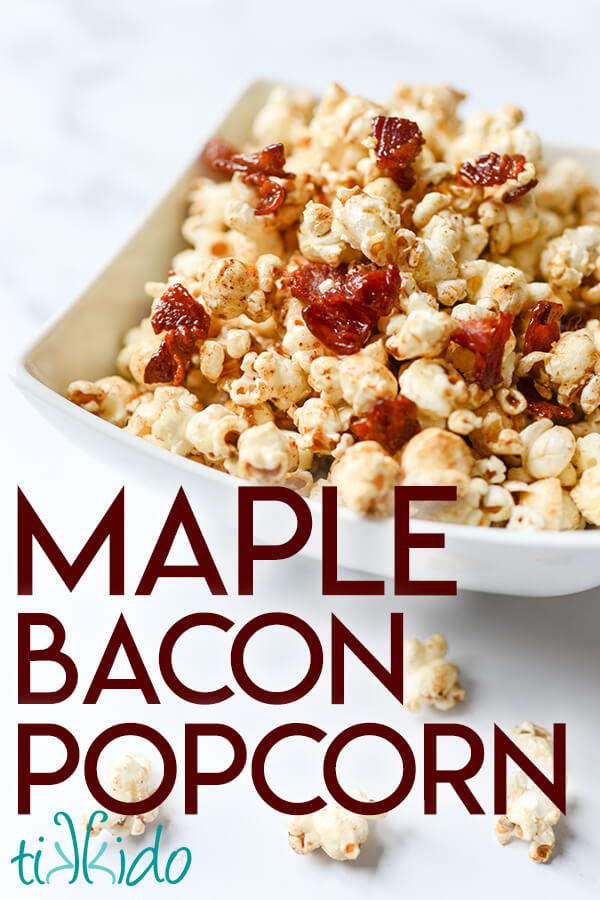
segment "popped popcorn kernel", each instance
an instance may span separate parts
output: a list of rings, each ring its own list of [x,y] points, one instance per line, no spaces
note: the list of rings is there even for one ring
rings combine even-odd
[[[496,821],[495,832],[497,839],[503,846],[515,838],[529,842],[528,856],[533,862],[544,863],[549,862],[556,845],[554,827],[560,819],[560,811],[523,772],[514,769],[508,773],[507,796],[507,813]],[[553,741],[551,734],[545,729],[530,722],[523,722],[521,726],[516,726],[511,729],[512,738],[533,762],[551,778],[554,766]]]
[[[416,639],[404,640],[404,705],[411,713],[423,706],[431,706],[442,711],[450,709],[466,698],[466,693],[459,683],[459,669],[445,659],[448,647],[444,634],[434,634],[423,643]]]
[[[151,793],[149,785],[151,768],[148,760],[140,756],[127,754],[110,761],[99,777],[100,782],[105,791],[117,800],[123,802],[137,802],[147,799]],[[159,808],[137,815],[122,815],[106,810],[108,817],[103,823],[97,816],[89,830],[92,837],[97,836],[104,829],[115,835],[136,835],[143,834],[147,825],[156,819],[159,813]],[[83,828],[88,830],[91,811],[83,819]]]
[[[333,860],[355,860],[369,837],[369,820],[383,817],[355,814],[336,804],[328,804],[315,813],[291,818],[288,822],[288,841],[292,850],[299,854],[304,855],[320,848]],[[362,792],[348,791],[357,799],[367,801],[368,799]]]

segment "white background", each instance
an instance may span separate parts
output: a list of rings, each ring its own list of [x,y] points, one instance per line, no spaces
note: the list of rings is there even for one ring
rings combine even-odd
[[[357,897],[439,892],[448,897],[564,896],[590,898],[599,895],[597,819],[600,789],[597,763],[600,605],[598,590],[565,599],[538,600],[463,594],[456,599],[420,599],[386,598],[321,599],[319,565],[305,559],[259,566],[255,597],[236,599],[235,534],[211,528],[205,532],[232,596],[214,599],[197,583],[160,584],[150,599],[132,595],[171,500],[157,486],[127,482],[127,597],[107,598],[104,551],[72,596],[38,554],[34,598],[15,598],[16,483],[20,483],[67,553],[74,554],[124,480],[122,474],[85,453],[40,419],[6,382],[3,392],[4,532],[3,655],[1,897],[21,896],[9,859],[21,837],[46,836],[46,849],[58,836],[50,817],[60,807],[79,818],[87,803],[80,769],[65,787],[34,790],[32,817],[16,817],[15,755],[16,609],[48,610],[62,618],[81,676],[75,696],[61,706],[22,709],[22,721],[56,720],[75,731],[84,750],[97,733],[112,723],[138,719],[161,729],[181,754],[184,721],[224,721],[241,731],[251,751],[267,730],[284,721],[310,721],[334,735],[346,725],[367,720],[387,722],[405,734],[417,756],[418,780],[409,799],[378,826],[356,864],[336,864],[320,854],[298,858],[287,847],[284,820],[256,798],[247,771],[231,786],[201,790],[199,816],[183,817],[181,779],[163,811],[165,849],[187,844],[193,851],[192,871],[177,889],[143,881],[144,893],[211,897]],[[265,75],[319,90],[330,78],[374,98],[385,96],[392,80],[448,81],[469,93],[468,109],[495,107],[513,101],[529,110],[529,121],[548,138],[597,143],[599,7],[595,1],[533,2],[323,3],[107,2],[103,0],[26,0],[2,10],[0,84],[3,247],[0,283],[7,360],[51,312],[73,297],[112,254],[206,136],[207,124],[219,118],[248,80]],[[195,708],[172,697],[160,680],[156,659],[161,635],[180,615],[211,607],[235,620],[236,628],[261,611],[289,610],[306,618],[323,639],[327,659],[322,679],[310,696],[288,708],[264,707],[239,694],[218,708]],[[570,812],[557,829],[559,846],[550,867],[534,866],[520,842],[501,849],[492,836],[490,735],[494,721],[506,729],[528,717],[542,724],[567,721]],[[404,610],[407,636],[423,637],[444,630],[468,691],[468,701],[452,713],[409,716],[359,665],[350,665],[346,705],[332,709],[328,699],[328,626],[332,611],[386,659],[389,611]],[[486,737],[486,765],[472,784],[488,815],[470,818],[450,791],[441,790],[439,816],[422,816],[420,744],[424,720],[468,723]],[[162,706],[147,708],[136,693],[105,695],[95,707],[81,706],[91,675],[122,607],[157,684]],[[394,753],[366,740],[342,758],[342,779],[377,797],[393,788],[398,777]],[[249,668],[269,686],[291,684],[305,662],[301,646],[286,634],[271,633],[249,648]],[[231,679],[227,665],[228,637],[190,635],[180,648],[178,670],[199,686]],[[318,752],[300,740],[272,756],[272,784],[298,798],[321,789]],[[29,888],[30,893],[80,896],[81,886],[66,888]],[[222,746],[206,747],[207,768],[221,764]],[[460,765],[461,748],[450,746],[442,758]],[[113,890],[98,883],[93,896],[113,896]],[[50,767],[53,756],[35,760]]]

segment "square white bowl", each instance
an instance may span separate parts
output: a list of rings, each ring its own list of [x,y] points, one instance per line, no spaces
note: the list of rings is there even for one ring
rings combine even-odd
[[[245,482],[151,445],[77,407],[63,396],[68,384],[79,377],[93,380],[113,372],[123,334],[146,314],[150,304],[142,289],[147,280],[162,280],[174,254],[185,246],[179,232],[186,213],[190,182],[203,169],[196,158],[123,249],[78,299],[71,303],[45,325],[20,356],[11,372],[18,386],[42,414],[91,453],[113,458],[122,473],[164,485],[172,498],[182,484],[208,536],[215,516],[234,527],[237,520],[237,488]],[[445,549],[411,551],[411,577],[415,579],[456,580],[460,588],[492,593],[531,596],[551,596],[571,593],[600,585],[600,529],[571,532],[521,532],[420,521],[414,522],[414,530],[445,533]],[[340,507],[338,519],[338,557],[340,566],[388,577],[393,575],[393,520],[366,520]],[[267,82],[252,83],[220,124],[206,136],[218,133],[237,145],[245,139],[254,116],[273,85]],[[290,512],[281,504],[258,504],[255,511],[255,531],[262,541],[279,543],[292,532],[293,524]],[[587,148],[550,146],[547,156],[571,155],[580,159],[600,182],[600,151]],[[313,533],[303,552],[318,559],[321,555],[320,503],[309,502],[313,517]]]

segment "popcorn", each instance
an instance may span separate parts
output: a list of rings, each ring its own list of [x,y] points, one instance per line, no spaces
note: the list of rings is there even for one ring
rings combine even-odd
[[[205,457],[209,461],[218,461],[228,459],[235,456],[237,452],[236,444],[240,436],[248,427],[248,422],[242,417],[233,413],[223,405],[213,403],[197,413],[187,422],[185,436],[195,451]]]
[[[406,368],[399,377],[400,390],[407,397],[415,402],[425,417],[434,420],[447,418],[453,410],[465,406],[469,399],[467,385],[456,370],[444,360],[417,359]]]
[[[402,451],[402,466],[405,476],[418,471],[429,470],[456,470],[468,475],[471,471],[473,463],[473,456],[471,450],[462,438],[440,428],[432,427],[424,430],[410,439]]]
[[[172,387],[157,387],[153,393],[148,395],[136,409],[126,426],[126,430],[150,442],[183,456],[191,452],[193,448],[186,436],[187,426],[194,415],[201,407],[196,397],[184,388]]]
[[[508,775],[506,815],[498,819],[495,828],[496,839],[505,846],[513,837],[530,842],[528,857],[536,862],[544,863],[549,861],[556,845],[556,841],[553,828],[559,821],[560,811],[523,772],[512,770]],[[511,729],[513,740],[528,757],[550,777],[554,767],[553,740],[551,734],[545,729],[530,722],[523,722],[521,726],[516,726]]]
[[[230,258],[219,260],[210,264],[202,281],[201,292],[207,310],[214,315],[224,319],[234,319],[243,314],[256,321],[263,321],[271,315],[266,292],[273,290],[273,269],[278,258],[271,254],[265,254],[258,258],[256,266],[250,266],[238,260]]]
[[[297,467],[298,461],[297,449],[293,446],[285,432],[279,429],[271,422],[251,427],[241,433],[238,444],[238,452],[239,456],[235,470],[242,478],[266,484],[280,483],[288,472]]]
[[[149,785],[151,767],[148,760],[140,756],[126,754],[109,762],[104,773],[99,776],[101,785],[107,793],[120,802],[139,802],[148,798],[151,793]],[[122,815],[108,811],[108,819],[103,822],[96,816],[90,829],[90,836],[97,836],[104,829],[117,836],[126,834],[137,835],[144,833],[146,825],[155,820],[160,812],[157,808],[146,813],[135,815]],[[87,830],[90,825],[91,810],[84,819],[83,827]]]
[[[384,451],[376,441],[364,441],[352,445],[336,460],[331,470],[332,483],[338,487],[338,500],[350,509],[363,515],[367,514],[380,515],[389,513],[393,503],[394,487],[400,476],[400,465]]]
[[[75,403],[118,427],[124,427],[132,413],[141,400],[142,394],[138,386],[131,383],[118,376],[109,376],[94,382],[80,380],[72,382],[67,388],[67,397]]]
[[[314,104],[312,96],[306,91],[294,90],[281,86],[276,86],[271,91],[265,104],[256,116],[252,128],[253,139],[262,147],[281,141],[289,151],[300,141],[305,137],[308,124]]]
[[[389,262],[396,260],[400,252],[413,243],[414,235],[402,226],[401,218],[382,198],[371,196],[357,187],[351,189],[340,188],[332,206],[333,215],[332,233],[378,265],[383,266]]]
[[[436,311],[428,309],[416,309],[410,312],[397,332],[386,341],[386,349],[397,359],[401,360],[419,357],[432,358],[439,356],[446,350],[456,323],[447,313]]]
[[[285,410],[302,400],[308,395],[309,391],[305,374],[297,362],[272,350],[258,354],[254,353],[247,353],[242,362],[242,376],[229,384],[229,395],[234,402],[242,406],[250,406],[272,399],[280,409]]]
[[[553,426],[551,421],[547,419],[541,419],[524,429],[521,433],[524,449],[522,456],[522,464],[527,472],[535,479],[542,479],[550,477],[557,477],[570,463],[576,448],[576,439],[569,429],[563,426]]]
[[[529,484],[520,483],[511,481],[506,483],[506,489],[519,496],[519,501],[512,511],[507,527],[516,530],[560,530],[564,528],[578,528],[579,517],[574,513],[572,500],[562,486],[558,478],[548,477]]]
[[[304,855],[320,848],[331,858],[337,860],[354,860],[359,856],[362,846],[366,843],[369,833],[368,821],[381,817],[352,813],[337,804],[328,804],[314,814],[296,816],[290,819],[287,824],[289,845],[296,853]],[[369,799],[361,792],[349,791],[354,798],[364,801]]]
[[[226,349],[227,355],[233,359],[237,359],[242,358],[245,354],[249,352],[252,344],[252,339],[250,334],[242,328],[231,328],[227,331],[226,338]]]
[[[216,383],[222,375],[225,358],[225,351],[221,344],[215,341],[209,340],[205,340],[200,349],[200,370],[203,376],[211,383]]]
[[[584,279],[592,278],[595,282],[595,291],[588,289],[583,293],[593,302],[600,300],[597,284],[600,277],[600,225],[583,225],[579,227],[567,229],[559,236],[550,241],[542,254],[540,268],[543,275],[553,287],[568,292],[573,291],[579,287]]]
[[[455,486],[457,501],[413,503],[411,513],[438,521],[522,530],[600,527],[600,194],[579,162],[566,158],[547,164],[539,137],[523,124],[523,112],[513,105],[459,119],[460,94],[446,85],[396,86],[390,102],[376,103],[331,84],[316,107],[309,93],[274,87],[248,131],[246,145],[221,151],[225,168],[214,165],[215,141],[201,157],[207,176],[194,179],[182,233],[190,246],[176,254],[162,279],[146,283],[150,313],[126,333],[114,374],[98,380],[80,379],[68,386],[66,396],[88,411],[164,449],[245,479],[288,486],[307,496],[319,496],[323,484],[337,485],[339,502],[361,515],[390,515],[395,485]],[[410,408],[410,439],[404,443],[397,423]],[[181,309],[198,306],[195,325],[186,329]]]
[[[404,641],[404,705],[408,711],[413,712],[419,709],[422,705],[431,706],[441,711],[450,709],[466,697],[466,693],[459,683],[459,671],[456,666],[446,661],[447,643],[443,634],[434,634],[424,644],[415,639]]]
[[[576,485],[570,493],[570,497],[586,521],[591,524],[596,526],[600,526],[600,465],[596,465],[584,470],[579,479]]]
[[[394,398],[398,392],[398,384],[396,379],[390,371],[382,364],[364,355],[352,355],[342,359],[339,366],[339,379],[343,400],[359,415],[369,410],[377,400],[387,397]]]
[[[334,220],[334,214],[329,207],[321,203],[310,201],[304,209],[302,222],[298,231],[298,238],[299,248],[306,259],[334,266],[350,261],[354,258],[360,258],[360,254],[352,250],[348,243],[338,235],[338,230],[333,230]]]
[[[318,398],[311,398],[295,411],[293,418],[300,436],[299,445],[308,448],[317,453],[328,453],[339,443],[342,430],[342,423],[338,412],[335,407]]]
[[[163,337],[155,334],[149,318],[144,318],[139,325],[131,329],[126,333],[123,347],[117,356],[117,367],[125,377],[131,378],[139,385],[145,385],[144,379],[146,367],[150,359],[157,351]],[[160,292],[162,293],[162,284]]]
[[[566,405],[573,399],[575,395],[595,373],[595,369],[600,360],[600,355],[596,349],[592,337],[584,330],[565,333],[545,357],[543,367],[550,383],[557,388],[557,399],[559,404]]]

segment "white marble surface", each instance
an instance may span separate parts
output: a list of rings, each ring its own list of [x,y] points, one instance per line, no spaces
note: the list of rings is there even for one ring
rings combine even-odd
[[[482,3],[327,3],[310,0],[298,8],[279,3],[108,2],[99,0],[25,0],[4,11],[0,39],[2,214],[4,226],[0,290],[12,351],[64,302],[72,298],[107,260],[204,139],[208,124],[218,117],[248,80],[265,75],[318,89],[329,78],[376,97],[394,80],[447,80],[470,92],[470,109],[516,101],[530,111],[530,122],[549,138],[597,142],[598,29],[600,8],[594,0]],[[179,890],[181,896],[232,897],[242,888],[246,896],[386,897],[426,890],[450,897],[563,896],[567,891],[584,900],[598,896],[596,820],[600,792],[597,766],[600,592],[543,601],[467,596],[451,600],[319,601],[316,564],[300,559],[261,572],[254,599],[225,598],[218,607],[238,622],[267,609],[287,609],[302,613],[324,638],[332,609],[375,646],[383,646],[387,611],[405,609],[407,632],[424,637],[436,629],[446,631],[469,692],[469,701],[450,717],[488,734],[495,720],[506,728],[523,719],[568,721],[571,812],[559,830],[560,851],[547,869],[528,862],[524,845],[499,849],[490,833],[494,818],[467,817],[448,796],[438,818],[424,819],[417,795],[378,828],[378,837],[355,867],[292,856],[279,818],[254,797],[247,776],[229,788],[205,791],[199,818],[183,819],[181,789],[166,805],[167,841],[174,846],[186,841],[194,850],[193,870]],[[8,563],[1,626],[7,635],[14,634],[14,573],[15,483],[19,482],[71,551],[122,483],[122,474],[83,452],[35,414],[7,384],[4,471],[3,534]],[[70,597],[43,567],[34,597],[18,607],[55,610],[69,627],[69,640],[83,666],[82,685],[63,709],[28,709],[21,719],[55,718],[75,728],[83,743],[114,720],[141,717],[181,742],[181,720],[210,719],[159,691],[164,704],[148,712],[138,698],[108,699],[92,709],[80,706],[86,683],[121,604],[107,600],[103,568],[98,564],[83,587]],[[149,603],[132,596],[135,577],[168,505],[157,486],[128,484],[130,582],[123,607],[150,658],[167,624],[211,599],[191,585],[159,589]],[[277,722],[304,719],[333,730],[371,717],[399,727],[417,746],[423,718],[408,718],[361,674],[355,672],[356,695],[343,710],[331,710],[325,688],[288,710],[264,710],[239,696],[213,717],[238,726],[251,743]],[[3,775],[9,800],[0,816],[4,897],[20,896],[6,860],[16,837],[47,832],[46,815],[67,800],[78,813],[80,779],[63,790],[37,792],[33,817],[16,821],[14,781],[15,673],[14,641],[1,656],[4,693]],[[349,762],[349,775],[374,793],[391,787],[395,760],[373,749],[376,772],[364,752]],[[231,534],[215,531],[210,542],[225,571],[235,571]],[[265,646],[260,664],[271,679],[299,662],[292,650],[285,662]],[[218,648],[204,648],[215,675],[224,671]],[[199,654],[190,643],[180,661],[192,671]],[[281,759],[275,769],[281,785],[293,781]],[[475,782],[485,798],[490,770]],[[111,896],[110,890],[96,887],[95,896]]]

